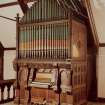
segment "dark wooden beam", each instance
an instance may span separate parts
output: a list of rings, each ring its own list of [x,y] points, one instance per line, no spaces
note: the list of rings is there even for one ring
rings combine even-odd
[[[24,14],[26,13],[29,8],[27,2],[28,4],[28,0],[18,0],[18,2]]]
[[[101,43],[100,42],[99,47],[105,47],[105,43]]]
[[[8,17],[2,16],[0,14],[0,17],[8,20],[15,21],[16,23],[16,20]]]
[[[12,2],[8,3],[0,4],[0,8],[11,6],[18,5],[20,3],[16,2]]]
[[[10,3],[6,3],[0,4],[0,8],[11,6],[18,5],[20,4],[17,2],[8,2]],[[33,2],[35,0],[30,0],[27,2]]]
[[[4,48],[4,50],[16,50],[16,47],[7,47],[9,48]]]

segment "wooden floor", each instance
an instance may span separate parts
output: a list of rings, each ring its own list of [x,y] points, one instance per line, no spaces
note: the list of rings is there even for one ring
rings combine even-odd
[[[105,103],[95,103],[89,102],[88,105],[105,105]],[[0,105],[15,105],[12,101],[11,103],[1,104]]]
[[[93,103],[89,102],[88,105],[105,105],[105,103]]]

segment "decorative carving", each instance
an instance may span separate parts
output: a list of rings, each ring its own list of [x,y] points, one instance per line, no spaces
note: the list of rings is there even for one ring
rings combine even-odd
[[[17,63],[15,58],[13,62],[13,67],[16,73],[18,74],[18,72]],[[14,88],[17,89],[19,87],[18,80],[19,79],[16,79],[16,80],[13,85],[14,85]],[[17,78],[18,78],[18,76],[17,74]]]
[[[13,62],[13,67],[16,72],[17,72],[17,63],[15,58]]]
[[[48,61],[50,62],[46,61],[42,62],[44,61],[37,61],[32,59],[28,60],[25,60],[21,59],[23,60],[17,59],[19,60],[15,60],[14,63],[14,64],[16,64],[20,67],[24,65],[27,65],[28,68],[32,68],[43,69],[41,68],[46,69],[50,69],[48,68],[52,69],[56,68],[56,64],[60,67],[58,68],[63,68],[70,69],[71,67],[71,62],[69,61],[65,61],[67,62],[64,61],[60,62],[56,62]],[[14,65],[14,67],[15,66],[17,65]]]
[[[21,66],[19,70],[18,77],[19,85],[25,87],[27,87],[27,83],[28,73],[28,68],[25,66]]]
[[[24,105],[27,105],[29,97],[29,91],[27,90],[28,86],[28,75],[29,71],[27,65],[24,65],[20,67],[19,70],[18,75],[18,79],[20,90],[20,97],[24,97]]]
[[[70,83],[71,79],[69,78],[71,78],[70,74],[71,64],[70,62],[61,62],[57,63],[49,62],[45,63],[47,62],[38,62],[31,60],[27,61],[29,60],[18,60],[13,64],[15,64],[14,67],[19,67],[18,74],[18,80],[17,78],[18,82],[20,91],[19,94],[21,100],[21,98],[23,99],[24,97],[24,101],[21,103],[24,103],[24,105],[28,105],[31,101],[32,98],[31,93],[32,95],[31,90],[32,88],[30,84],[31,84],[36,77],[36,73],[38,72],[41,73],[39,72],[47,73],[51,73],[52,77],[51,75],[51,85],[48,89],[48,90],[52,88],[54,89],[51,91],[55,91],[54,93],[55,95],[57,91],[57,94],[61,94],[61,92],[67,94],[65,93],[69,93],[71,92],[71,88]],[[44,89],[43,93],[45,91]],[[53,99],[55,97],[54,95]],[[40,92],[39,93],[40,95]],[[47,93],[46,94],[47,96]]]
[[[71,79],[71,74],[70,70],[62,69],[61,72],[61,89],[63,93],[71,92],[71,83],[70,85]]]
[[[29,77],[28,86],[33,80],[33,79],[35,76],[37,69],[32,68],[30,70]]]
[[[53,69],[52,72],[52,80],[51,81],[53,86],[52,86],[54,91],[57,91],[58,87],[57,88],[58,77],[58,73],[57,69]]]

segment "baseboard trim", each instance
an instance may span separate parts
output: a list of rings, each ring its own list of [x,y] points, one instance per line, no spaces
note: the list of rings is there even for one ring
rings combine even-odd
[[[105,103],[105,98],[99,97],[95,97],[97,98],[91,98],[87,101],[94,102]]]
[[[97,100],[97,102],[103,102],[101,103],[105,102],[105,98],[102,98],[98,97]]]

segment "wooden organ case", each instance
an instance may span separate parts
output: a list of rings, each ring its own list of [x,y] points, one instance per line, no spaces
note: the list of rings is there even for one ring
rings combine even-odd
[[[15,101],[22,104],[26,105],[30,103],[36,105],[78,105],[86,103],[86,81],[87,65],[87,61],[86,57],[87,51],[86,52],[87,46],[87,31],[85,22],[76,16],[71,13],[74,11],[70,11],[65,8],[56,1],[58,0],[37,0],[32,6],[24,15],[19,21],[19,16],[17,16],[17,45],[16,49],[17,53],[17,56],[14,62],[14,67],[17,73],[16,90],[16,96]]]

